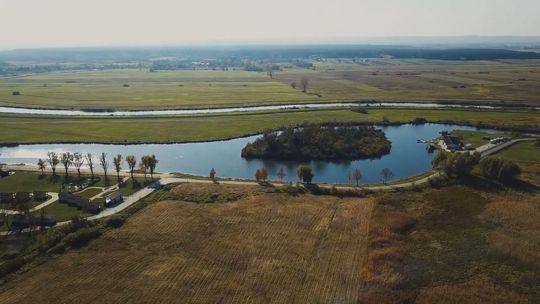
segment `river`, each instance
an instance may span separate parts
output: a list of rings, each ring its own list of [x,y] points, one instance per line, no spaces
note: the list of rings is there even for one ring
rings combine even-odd
[[[323,161],[300,162],[294,161],[279,161],[247,160],[240,157],[241,150],[248,142],[252,142],[260,136],[253,136],[228,140],[196,143],[172,144],[146,144],[124,145],[96,144],[27,144],[9,147],[0,147],[0,162],[10,164],[17,164],[21,163],[35,165],[39,158],[46,158],[47,151],[92,153],[96,157],[104,151],[112,165],[112,157],[117,154],[125,155],[134,155],[138,158],[143,155],[150,154],[155,154],[159,161],[156,170],[164,173],[179,172],[207,176],[211,168],[215,168],[218,176],[234,178],[253,178],[256,170],[266,166],[272,179],[278,179],[275,174],[283,167],[287,175],[285,180],[290,181],[296,180],[296,167],[302,163],[311,166],[315,174],[314,182],[339,183],[348,183],[348,173],[352,170],[358,168],[363,173],[362,183],[376,183],[381,181],[380,173],[383,168],[389,168],[394,174],[392,180],[404,178],[420,174],[431,168],[431,161],[436,153],[427,153],[424,144],[417,143],[417,139],[431,139],[437,137],[441,131],[462,130],[476,130],[476,128],[453,125],[433,124],[415,125],[407,124],[405,125],[380,127],[392,143],[391,153],[378,159],[373,159],[337,162]],[[123,169],[127,168],[127,164],[123,163]],[[482,131],[495,132],[492,129]]]

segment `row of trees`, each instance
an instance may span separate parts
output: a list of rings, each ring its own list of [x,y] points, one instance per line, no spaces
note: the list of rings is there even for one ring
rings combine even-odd
[[[454,153],[441,152],[432,161],[433,168],[445,173],[449,177],[459,179],[469,176],[476,165],[478,165],[482,176],[486,178],[502,181],[508,181],[518,177],[521,173],[520,167],[512,161],[494,157],[488,157],[481,159],[480,153],[476,152],[472,154],[468,153]]]
[[[313,179],[314,175],[312,169],[308,166],[302,165],[297,168],[297,175],[300,180],[306,183],[311,183]],[[357,168],[348,173],[349,182],[355,181],[357,186],[359,186],[359,183],[363,176],[362,172]],[[255,174],[255,178],[257,182],[267,182],[269,173],[266,168],[257,169]],[[381,179],[385,185],[395,174],[388,168],[384,168],[381,172]],[[283,167],[281,167],[277,174],[281,182],[286,175],[285,171]]]
[[[51,169],[53,175],[56,175],[56,168],[60,163],[64,168],[66,177],[69,177],[69,168],[72,167],[76,168],[79,178],[81,175],[81,168],[86,164],[90,171],[92,179],[94,178],[94,169],[96,166],[96,161],[93,154],[90,153],[84,154],[77,152],[73,153],[67,152],[64,153],[48,152],[46,159],[39,159],[37,164],[43,175],[48,165]],[[140,170],[144,172],[146,179],[148,171],[152,178],[156,168],[158,161],[155,155],[146,155],[141,157],[139,166]],[[103,170],[105,178],[109,178],[107,174],[110,167],[109,161],[107,158],[107,154],[103,152],[97,157],[97,161]],[[120,179],[120,172],[122,169],[122,163],[124,159],[122,155],[119,154],[113,157],[113,165],[118,179]],[[132,180],[137,161],[135,155],[128,155],[125,158]]]

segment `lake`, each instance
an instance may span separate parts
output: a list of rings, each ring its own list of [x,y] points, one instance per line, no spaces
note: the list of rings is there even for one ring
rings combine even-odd
[[[387,137],[392,143],[391,153],[378,159],[337,162],[323,161],[300,162],[296,161],[282,161],[248,160],[241,158],[241,149],[249,142],[253,142],[259,135],[222,141],[176,144],[147,144],[125,145],[90,144],[38,144],[22,145],[11,147],[0,147],[0,162],[11,164],[21,163],[35,165],[39,158],[46,158],[47,151],[61,152],[70,152],[93,153],[96,159],[101,152],[106,152],[112,166],[112,157],[117,154],[125,155],[134,155],[139,159],[142,155],[155,154],[159,162],[155,171],[166,173],[177,172],[207,176],[211,168],[215,168],[218,176],[234,178],[246,178],[253,179],[256,170],[263,167],[267,167],[271,179],[277,179],[276,174],[282,166],[288,176],[283,180],[296,181],[296,167],[302,163],[311,166],[315,174],[314,182],[321,183],[348,183],[348,172],[356,168],[360,169],[363,175],[361,183],[377,183],[381,181],[380,173],[383,168],[389,168],[394,174],[393,180],[417,175],[431,169],[431,161],[436,153],[428,153],[425,148],[425,144],[418,144],[416,139],[431,139],[437,137],[441,131],[462,130],[477,130],[476,128],[453,125],[433,124],[416,125],[406,124],[407,125],[377,127],[385,131]],[[494,132],[496,131],[483,129],[482,131]],[[123,168],[127,169],[127,164],[123,163]],[[60,164],[58,172],[63,172]]]

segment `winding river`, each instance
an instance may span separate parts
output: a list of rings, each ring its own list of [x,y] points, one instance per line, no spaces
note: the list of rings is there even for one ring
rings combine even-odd
[[[432,103],[414,103],[410,102],[404,103],[394,103],[390,102],[376,103],[355,102],[339,103],[336,102],[332,103],[317,103],[295,104],[268,105],[260,106],[232,107],[218,108],[196,109],[151,110],[131,111],[90,111],[62,109],[44,109],[17,107],[0,107],[0,113],[13,114],[46,115],[69,116],[151,116],[177,115],[200,114],[224,113],[257,111],[272,110],[297,109],[306,109],[329,108],[341,107],[348,108],[361,106],[370,107],[379,107],[426,108],[464,108],[487,109],[494,109],[499,108],[494,106],[480,105],[444,104]]]
[[[394,174],[393,180],[409,177],[425,172],[431,168],[431,161],[435,154],[427,152],[424,144],[417,143],[417,139],[431,139],[437,137],[441,131],[462,130],[476,130],[476,128],[453,125],[434,124],[414,125],[406,125],[378,127],[385,131],[387,137],[392,143],[391,153],[378,159],[350,161],[342,162],[314,161],[305,163],[292,161],[278,161],[246,160],[240,157],[241,150],[248,142],[252,142],[259,136],[253,136],[222,141],[176,144],[147,144],[125,145],[90,144],[38,144],[22,145],[11,147],[0,147],[0,163],[17,164],[21,163],[35,165],[38,158],[46,158],[47,151],[92,153],[96,156],[102,152],[106,152],[112,164],[112,156],[117,154],[141,156],[148,154],[155,154],[159,161],[156,170],[160,172],[181,172],[190,174],[207,176],[212,166],[217,172],[218,176],[234,178],[253,178],[255,172],[258,168],[265,167],[269,170],[271,179],[277,179],[276,174],[282,166],[287,174],[286,181],[296,181],[296,167],[301,164],[310,165],[314,171],[314,182],[321,183],[348,183],[348,171],[357,168],[361,170],[363,174],[362,183],[375,183],[380,182],[380,173],[383,168],[390,168]],[[493,130],[482,130],[490,132]]]

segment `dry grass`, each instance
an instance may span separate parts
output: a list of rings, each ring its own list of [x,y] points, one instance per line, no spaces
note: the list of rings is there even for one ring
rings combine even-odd
[[[0,303],[41,303],[48,302],[109,303],[200,302],[207,303],[226,302],[230,303],[247,302],[303,303],[330,302],[353,303],[359,298],[362,264],[366,252],[368,221],[372,205],[369,199],[358,200],[308,196],[293,197],[285,194],[265,194],[226,204],[200,204],[172,201],[158,202],[132,218],[121,229],[110,231],[84,249],[70,252],[19,276],[0,288]]]
[[[520,294],[500,287],[500,286],[482,281],[468,281],[470,282],[461,283],[453,285],[449,284],[424,289],[416,299],[418,304],[437,303],[467,304],[486,303],[498,304],[517,303],[530,303],[527,298]]]
[[[181,184],[157,197],[174,198],[151,205],[128,220],[122,228],[110,231],[84,248],[56,257],[0,286],[0,303],[94,302],[113,303],[139,302],[264,303],[482,303],[538,303],[540,299],[540,223],[540,195],[533,193],[517,193],[511,190],[495,192],[478,187],[456,186],[395,194],[380,194],[372,198],[343,199],[327,196],[300,195],[294,196],[258,187]],[[213,203],[200,203],[209,197]],[[179,197],[193,202],[177,201]]]
[[[489,205],[481,216],[483,220],[494,225],[496,228],[490,232],[488,239],[491,247],[499,253],[527,266],[528,267],[539,268],[538,261],[540,261],[540,197],[529,198],[516,194],[509,196],[498,197]],[[540,278],[538,281],[540,285]]]

